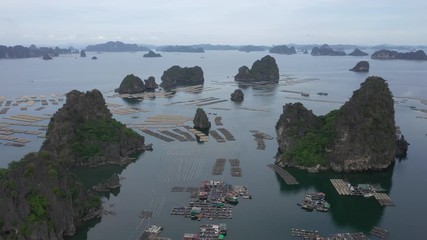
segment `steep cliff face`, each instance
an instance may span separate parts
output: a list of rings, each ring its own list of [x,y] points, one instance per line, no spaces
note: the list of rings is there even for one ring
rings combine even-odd
[[[83,188],[81,184],[72,176],[66,168],[55,159],[53,155],[46,152],[28,154],[20,162],[12,162],[7,169],[1,169],[0,178],[0,226],[0,239],[63,239],[63,236],[72,235],[75,233],[77,225],[83,221],[95,217],[100,217],[101,209],[101,203],[98,197],[89,195]]]
[[[277,140],[279,144],[279,150],[282,152],[288,152],[294,147],[296,143],[293,139],[296,138],[301,138],[307,135],[307,133],[319,127],[320,125],[320,121],[318,117],[314,115],[312,111],[305,108],[302,103],[296,102],[298,103],[289,103],[283,106],[283,113],[280,118],[276,125]]]
[[[166,88],[174,88],[178,86],[179,85],[192,85],[203,84],[204,82],[203,70],[199,66],[191,67],[186,67],[182,68],[179,66],[175,65],[170,68],[164,72],[161,78],[162,82],[159,86]]]
[[[58,239],[62,240],[64,236],[74,235],[77,226],[82,222],[102,215],[102,207],[100,199],[91,191],[87,191],[79,181],[70,172],[70,168],[76,166],[95,166],[105,164],[122,164],[128,155],[144,147],[144,138],[113,119],[100,92],[96,90],[84,93],[75,90],[68,93],[66,102],[62,108],[57,111],[50,121],[45,142],[39,152],[29,154],[19,161],[10,163],[8,169],[0,169],[0,239],[27,239],[31,240],[48,239]],[[119,186],[119,179],[116,174],[106,184],[107,190]]]
[[[132,74],[129,74],[123,79],[118,89],[115,91],[121,94],[132,94],[141,93],[145,91],[146,87],[144,83],[139,77]]]
[[[201,130],[208,130],[211,126],[211,124],[205,112],[202,108],[197,108],[196,113],[193,120],[194,128]]]
[[[301,103],[290,104],[284,105],[283,113],[276,125],[276,129],[280,155],[276,163],[282,165],[292,165],[308,167],[312,167],[318,164],[331,168],[335,171],[342,172],[373,170],[378,170],[386,168],[394,162],[396,150],[396,141],[394,115],[394,106],[392,95],[385,80],[379,77],[368,77],[358,90],[354,91],[353,96],[339,110],[335,110],[324,116],[318,117],[303,107]]]
[[[242,102],[244,99],[244,94],[240,89],[236,89],[231,95],[231,101],[240,102]]]
[[[74,90],[66,94],[67,100],[63,107],[56,112],[49,123],[46,139],[43,144],[41,150],[51,152],[56,155],[58,159],[74,166],[97,166],[105,164],[123,164],[128,162],[129,155],[144,148],[144,138],[114,119],[106,106],[105,101],[102,95],[98,90],[94,90],[84,93]]]
[[[274,58],[268,55],[267,55],[259,60],[255,61],[250,70],[247,66],[243,66],[238,69],[238,73],[234,76],[235,81],[250,82],[259,82],[263,81],[274,82],[279,82],[279,70],[276,62]]]
[[[361,86],[359,90],[354,91],[351,99],[342,106],[340,110],[340,117],[336,119],[336,125],[335,129],[337,134],[332,151],[333,154],[329,154],[332,169],[339,171],[377,170],[386,168],[394,162],[396,149],[396,141],[394,113],[394,102],[390,91],[387,84],[384,79],[377,77],[369,77]]]

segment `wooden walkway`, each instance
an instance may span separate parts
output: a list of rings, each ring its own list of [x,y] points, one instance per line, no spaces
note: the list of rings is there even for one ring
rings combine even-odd
[[[341,179],[330,179],[331,182],[335,188],[339,195],[351,195],[351,193],[346,182],[345,182]]]
[[[373,193],[373,195],[378,202],[379,202],[381,206],[395,206],[395,205],[392,201],[391,199],[387,194],[383,193]]]
[[[274,164],[268,164],[270,165],[266,165],[282,177],[283,180],[289,185],[294,185],[299,184],[297,180],[288,172],[285,170]]]

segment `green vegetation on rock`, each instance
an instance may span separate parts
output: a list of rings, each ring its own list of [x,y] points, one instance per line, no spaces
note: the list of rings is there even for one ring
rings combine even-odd
[[[366,79],[358,90],[354,91],[352,97],[339,109],[331,112],[324,116],[317,116],[307,109],[300,103],[286,104],[283,109],[283,113],[276,125],[276,130],[280,153],[277,162],[281,166],[286,165],[306,167],[314,167],[318,164],[325,167],[329,167],[338,172],[342,172],[374,170],[380,170],[389,167],[394,161],[397,147],[395,131],[394,108],[393,96],[385,80],[374,76]]]
[[[267,55],[260,59],[261,60],[256,60],[253,64],[251,70],[247,66],[243,66],[239,68],[237,75],[234,76],[235,81],[239,81],[260,82],[264,81],[269,82],[279,82],[279,71],[278,67],[274,58],[269,55]]]
[[[28,221],[32,223],[40,221],[46,218],[46,208],[49,204],[49,202],[46,197],[40,194],[33,192],[32,193],[28,195],[27,199],[30,207],[30,214],[28,217]]]
[[[101,144],[105,142],[114,142],[119,143],[123,136],[128,137],[138,137],[139,135],[131,129],[126,128],[123,124],[113,119],[101,119],[97,120],[91,120],[84,122],[79,130],[76,135],[72,143],[72,149],[73,153],[77,155],[86,159],[93,156],[97,155],[102,154],[102,148]]]
[[[286,158],[290,158],[296,161],[300,165],[306,167],[310,167],[318,165],[325,167],[328,166],[328,160],[326,154],[326,150],[333,142],[336,136],[335,127],[336,119],[339,114],[339,110],[335,110],[325,115],[320,117],[322,124],[320,128],[316,128],[312,129],[304,136],[299,139],[297,135],[293,135],[296,137],[294,147],[289,151],[284,154]]]

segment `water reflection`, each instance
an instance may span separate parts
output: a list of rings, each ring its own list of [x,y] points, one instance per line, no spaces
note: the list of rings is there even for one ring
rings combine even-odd
[[[331,205],[331,210],[327,213],[331,215],[336,226],[345,227],[350,227],[356,231],[362,231],[367,232],[374,226],[379,225],[384,212],[384,208],[373,197],[369,198],[365,198],[361,196],[343,196],[338,194],[329,180],[333,178],[340,178],[354,185],[365,183],[372,184],[380,184],[382,188],[386,189],[385,193],[389,193],[392,186],[392,180],[393,166],[385,171],[377,172],[355,173],[349,173],[345,174],[328,171],[315,174],[309,173],[305,171],[297,169],[286,169],[299,181],[300,185],[287,185],[276,172],[276,178],[280,186],[280,190],[287,194],[295,195],[301,192],[311,192],[314,187],[315,191],[326,193],[326,199]]]
[[[142,103],[143,99],[144,98],[122,98],[122,100],[131,106],[140,105]]]
[[[84,222],[82,225],[78,226],[76,227],[78,227],[77,231],[75,235],[70,237],[66,237],[64,238],[65,240],[82,239],[88,239],[88,234],[90,230],[90,229],[94,228],[97,224],[101,222],[101,218],[95,218]]]
[[[76,167],[70,170],[72,173],[76,175],[78,179],[82,182],[83,186],[88,189],[110,178],[114,174],[120,175],[123,171],[128,165],[108,165],[96,167]],[[144,152],[140,152],[131,156],[135,161],[140,158],[140,156]]]

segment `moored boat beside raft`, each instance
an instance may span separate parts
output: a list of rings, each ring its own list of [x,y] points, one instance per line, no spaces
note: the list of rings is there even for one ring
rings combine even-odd
[[[325,212],[329,211],[330,207],[330,205],[325,199],[325,194],[321,192],[316,192],[314,193],[308,193],[305,197],[303,202],[296,205],[300,206],[303,210],[304,209],[308,211],[312,211],[315,210],[321,212]]]

